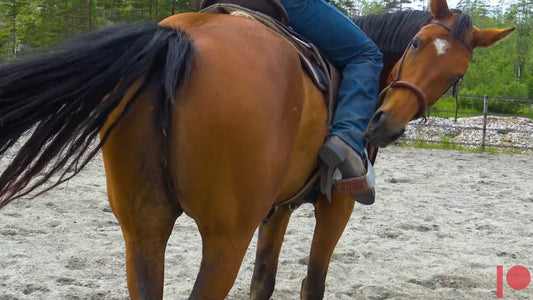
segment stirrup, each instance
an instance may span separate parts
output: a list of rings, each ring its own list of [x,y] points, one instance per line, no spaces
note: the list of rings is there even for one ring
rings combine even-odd
[[[322,147],[319,152],[319,156],[322,162],[319,168],[321,174],[320,187],[321,192],[325,194],[330,203],[334,186],[340,192],[349,194],[356,201],[364,205],[370,205],[374,203],[375,199],[375,174],[371,163],[368,158],[368,154],[365,148],[363,158],[366,162],[367,166],[365,175],[343,178],[343,176],[353,176],[355,172],[354,168],[350,165],[342,148],[333,143],[329,143],[327,147]]]

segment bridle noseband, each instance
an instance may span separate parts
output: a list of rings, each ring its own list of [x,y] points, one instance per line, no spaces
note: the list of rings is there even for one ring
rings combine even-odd
[[[405,81],[399,79],[402,66],[406,55],[416,38],[416,36],[409,44],[406,48],[404,52],[399,61],[399,64],[396,70],[395,75],[390,83],[382,90],[378,96],[378,108],[382,103],[386,93],[389,89],[400,88],[405,88],[410,90],[416,94],[419,105],[419,108],[417,113],[413,119],[416,119],[425,116],[425,113],[428,108],[427,99],[424,92],[418,87],[415,84]],[[429,24],[436,24],[441,26],[447,30],[448,32],[452,33],[452,28],[447,24],[441,21],[433,19]],[[457,97],[457,84],[460,80],[460,79],[450,85],[451,87],[453,84],[453,91],[454,97]],[[465,41],[461,41],[470,53],[472,53],[472,48]]]

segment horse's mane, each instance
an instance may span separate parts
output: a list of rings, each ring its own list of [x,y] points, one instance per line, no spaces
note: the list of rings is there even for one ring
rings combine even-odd
[[[458,15],[452,27],[452,36],[460,40],[463,44],[468,45],[468,44],[466,40],[466,32],[471,30],[473,26],[473,21],[470,15],[463,13],[459,10],[452,10],[452,12],[456,12],[459,14]],[[474,49],[468,49],[471,51]],[[471,46],[470,44],[469,47]]]
[[[389,13],[374,15],[362,16],[354,19],[355,23],[374,41],[382,53],[402,53],[417,32],[431,21],[432,15],[426,11],[400,11],[402,12]]]
[[[424,26],[430,23],[432,19],[432,15],[426,11],[400,11],[402,12],[389,13],[356,17],[354,20],[359,27],[369,36],[383,53],[402,53],[417,32]],[[465,42],[465,34],[467,30],[471,29],[472,25],[472,20],[470,16],[461,12],[460,10],[453,10],[451,11],[458,14],[457,18],[452,27],[452,35],[462,41]]]

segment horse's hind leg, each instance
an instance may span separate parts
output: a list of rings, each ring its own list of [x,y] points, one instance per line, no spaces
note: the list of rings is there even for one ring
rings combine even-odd
[[[192,292],[189,299],[225,299],[231,288],[234,282],[249,244],[254,233],[254,229],[242,230],[218,230],[214,228],[203,228],[199,226],[203,244],[202,259],[200,269]],[[225,227],[224,223],[219,226]]]
[[[163,294],[164,254],[167,241],[176,219],[182,212],[175,199],[169,196],[164,184],[160,163],[161,145],[161,136],[155,128],[150,101],[138,101],[115,129],[102,149],[106,174],[109,200],[112,209],[120,224],[125,239],[127,259],[126,263],[128,287],[132,299],[161,299]],[[107,123],[111,124],[113,118]]]
[[[308,267],[307,275],[302,284],[301,295],[301,299],[323,299],[325,287],[325,281],[330,260],[336,245],[344,230],[353,210],[354,202],[348,194],[334,193],[331,203],[322,197],[315,203],[315,210],[316,224],[311,249]]]
[[[116,197],[109,198],[122,229],[126,244],[126,267],[129,293],[132,299],[162,299],[164,279],[164,258],[166,245],[179,211],[171,205],[167,205],[167,197],[150,196],[149,194],[132,196],[123,195],[119,192]]]
[[[196,201],[187,201],[188,197],[180,198],[180,202],[185,210],[196,222],[202,238],[202,259],[199,272],[191,294],[190,299],[225,299],[234,282],[249,244],[256,229],[269,210],[269,203],[265,200],[275,198],[266,192],[260,194],[252,192],[255,188],[260,189],[260,186],[247,186],[249,191],[241,193],[234,190],[243,189],[243,186],[219,185],[215,182],[210,182],[212,189],[195,190],[198,197],[190,197]],[[216,199],[208,203],[203,203],[204,199]],[[217,172],[211,169],[211,173]]]
[[[278,208],[267,223],[261,225],[257,246],[255,263],[250,292],[251,300],[269,299],[274,291],[278,260],[284,237],[292,212],[287,205]]]

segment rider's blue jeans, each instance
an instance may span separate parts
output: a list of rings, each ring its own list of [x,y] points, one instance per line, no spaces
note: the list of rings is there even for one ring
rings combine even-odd
[[[340,84],[336,110],[334,115],[331,133],[338,136],[350,145],[361,155],[364,148],[364,132],[375,109],[379,82],[379,76],[383,66],[381,53],[373,42],[355,23],[330,3],[323,0],[280,0],[288,14],[290,26],[297,32],[312,42],[334,64],[342,71],[343,78]]]

